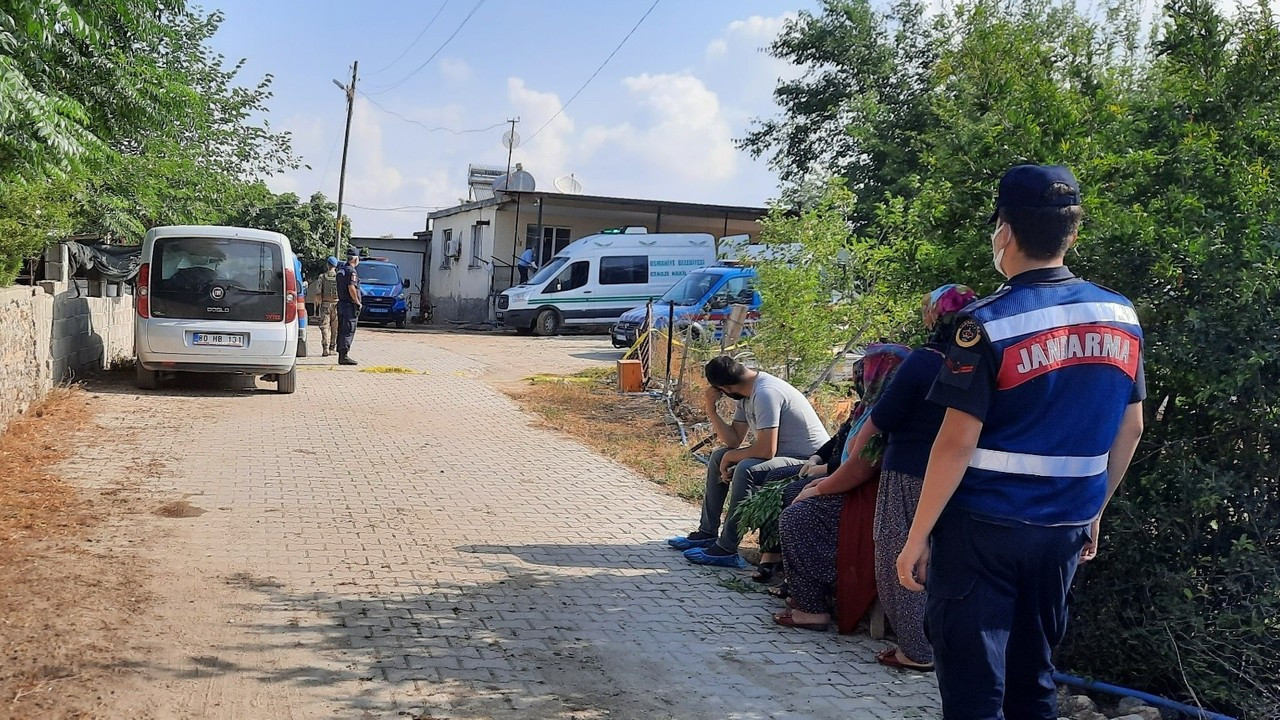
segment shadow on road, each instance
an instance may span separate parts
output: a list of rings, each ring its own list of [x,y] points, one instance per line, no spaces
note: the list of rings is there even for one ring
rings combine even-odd
[[[285,684],[327,693],[336,717],[379,716],[395,713],[414,718],[542,718],[563,719],[734,718],[754,720],[783,716],[834,718],[850,676],[861,677],[853,695],[903,695],[902,677],[875,665],[872,645],[864,637],[780,630],[766,621],[776,602],[762,594],[731,592],[701,577],[649,543],[587,551],[580,566],[568,561],[573,546],[470,546],[460,550],[481,555],[509,555],[529,563],[489,564],[484,574],[501,573],[500,579],[474,583],[442,581],[439,587],[387,588],[363,581],[346,594],[297,591],[271,578],[242,573],[222,578],[229,585],[252,592],[254,599],[236,608],[237,613],[281,618],[279,623],[249,625],[253,643],[203,649],[178,670],[134,662],[125,666],[159,678],[203,680],[227,675],[262,684]],[[264,660],[287,648],[305,648],[306,662],[279,665]],[[655,556],[654,568],[641,569],[618,558]],[[594,568],[597,572],[566,572],[555,568]],[[833,673],[846,667],[851,675]]]

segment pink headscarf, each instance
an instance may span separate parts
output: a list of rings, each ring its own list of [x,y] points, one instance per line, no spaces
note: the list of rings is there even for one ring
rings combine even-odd
[[[976,293],[967,286],[956,284],[948,284],[939,287],[923,297],[923,305],[926,324],[931,328],[939,322],[949,321],[954,313],[968,305],[976,299]]]

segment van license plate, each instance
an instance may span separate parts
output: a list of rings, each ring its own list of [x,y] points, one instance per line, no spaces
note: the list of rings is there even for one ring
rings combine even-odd
[[[193,345],[231,347],[242,348],[245,344],[245,335],[241,334],[217,333],[195,333],[193,339]]]
[[[387,313],[389,309],[385,308],[381,308],[371,307],[368,312],[375,313]]]

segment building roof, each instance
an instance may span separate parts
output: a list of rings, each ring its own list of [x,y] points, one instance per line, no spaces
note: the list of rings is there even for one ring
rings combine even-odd
[[[514,202],[514,196],[527,200],[545,200],[561,207],[574,207],[596,209],[618,209],[623,208],[656,210],[675,215],[685,215],[715,217],[727,216],[731,219],[756,220],[768,214],[769,208],[725,205],[587,195],[535,191],[531,192],[508,192],[503,199],[494,198],[466,203],[429,213],[428,219],[433,220],[488,207]]]

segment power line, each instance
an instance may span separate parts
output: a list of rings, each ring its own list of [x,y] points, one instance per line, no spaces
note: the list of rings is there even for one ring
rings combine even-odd
[[[408,81],[424,68],[443,51],[487,0],[479,0],[459,25],[447,39],[420,65],[399,81],[386,86],[380,86],[374,94],[383,94],[396,88]]]
[[[652,4],[620,42],[588,78],[548,121],[524,141],[526,145],[534,139],[556,119],[561,115],[564,111],[598,75],[626,43],[661,1],[655,0]]]
[[[424,123],[407,117],[397,112],[391,110],[382,105],[367,94],[363,92],[359,92],[359,94],[383,112],[395,117],[405,122],[416,125],[430,132],[442,131],[457,135],[486,132],[495,129],[507,123],[500,122],[484,128],[480,128],[461,130],[455,130],[441,126],[429,126]]]
[[[370,211],[381,212],[420,212],[424,210],[436,210],[453,206],[431,206],[411,205],[388,208],[363,206],[348,202],[345,204],[349,207]]]
[[[409,51],[413,49],[425,34],[433,25],[448,4],[450,0],[445,0],[423,29],[418,34],[410,45],[388,64],[377,70],[371,72],[365,77],[370,77],[385,71],[393,66],[403,58]]]

